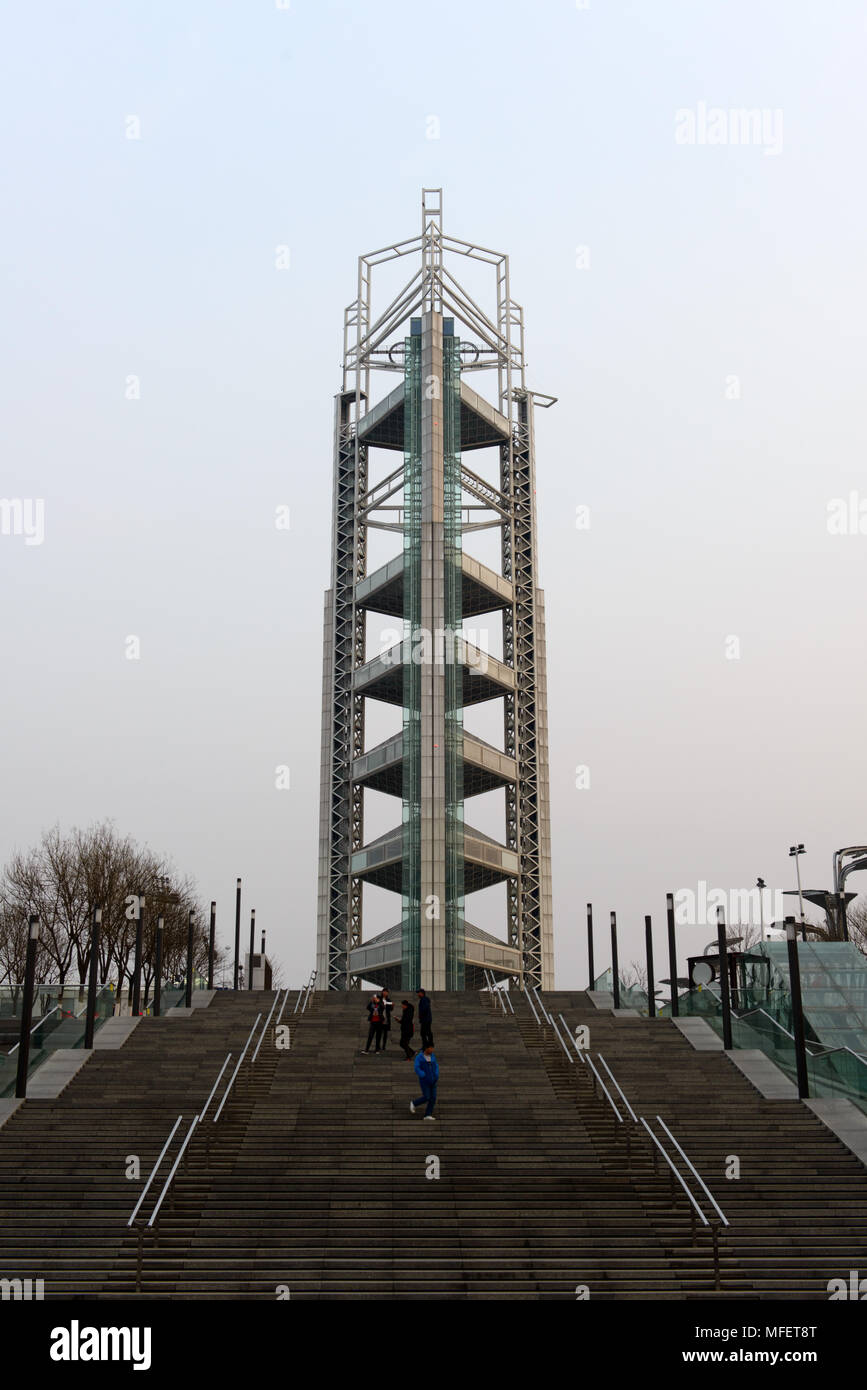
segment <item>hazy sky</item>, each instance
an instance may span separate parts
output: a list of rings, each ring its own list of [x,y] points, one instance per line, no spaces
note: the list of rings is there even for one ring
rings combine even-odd
[[[236,874],[291,982],[305,979],[314,961],[323,593],[330,576],[332,395],[339,389],[343,307],[354,297],[357,254],[418,232],[421,186],[444,187],[445,231],[510,252],[513,294],[524,305],[531,386],[560,398],[536,423],[541,570],[547,598],[554,895],[558,985],[585,985],[584,903],[619,911],[626,960],[639,954],[644,912],[654,913],[661,954],[667,889],[795,885],[788,845],[805,842],[804,883],[829,887],[833,849],[867,840],[864,716],[867,471],[865,467],[865,11],[855,0],[663,0],[653,3],[481,0],[428,7],[389,0],[138,0],[10,7],[2,27],[2,498],[44,500],[44,540],[28,545],[11,518],[1,535],[5,751],[0,860],[57,820],[66,828],[105,817],[195,874],[229,941]],[[848,535],[828,531],[832,499],[847,499]],[[760,113],[737,145],[737,109]],[[683,956],[709,938],[699,927],[683,934]],[[290,766],[290,789],[275,789],[276,766]],[[291,508],[291,530],[274,527],[279,505]],[[576,529],[576,507],[589,507],[590,529]]]

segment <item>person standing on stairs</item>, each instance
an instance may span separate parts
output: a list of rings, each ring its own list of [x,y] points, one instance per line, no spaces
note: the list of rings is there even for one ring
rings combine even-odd
[[[393,1002],[390,996],[390,992],[387,988],[383,988],[381,995],[382,1027],[381,1033],[382,1043],[382,1051],[386,1049],[388,1039],[391,1025],[391,1018],[393,1007]]]
[[[406,1000],[402,1000],[402,1011],[400,1017],[400,1033],[399,1044],[403,1051],[407,1060],[411,1060],[415,1054],[410,1042],[414,1031],[414,1007]]]
[[[433,1046],[432,1023],[432,1013],[431,1002],[424,989],[419,989],[417,993],[419,1000],[418,1012],[419,1024],[422,1047]]]
[[[428,1044],[423,1050],[416,1054],[414,1065],[414,1070],[420,1081],[422,1092],[421,1096],[409,1104],[412,1115],[424,1103],[426,1107],[424,1120],[434,1120],[433,1110],[436,1102],[439,1073],[439,1068],[434,1053],[432,1044]]]
[[[366,1047],[361,1051],[366,1054],[370,1051],[371,1042],[375,1040],[375,1052],[379,1054],[382,1031],[382,1021],[383,1017],[382,1004],[380,995],[375,993],[366,1007],[369,1021],[369,1029]]]

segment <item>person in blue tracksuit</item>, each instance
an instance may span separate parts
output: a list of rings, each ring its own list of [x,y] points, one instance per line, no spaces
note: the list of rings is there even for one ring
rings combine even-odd
[[[439,1069],[432,1045],[428,1045],[415,1055],[414,1070],[420,1081],[422,1093],[416,1100],[410,1103],[411,1113],[415,1113],[420,1106],[426,1105],[424,1120],[434,1120],[433,1112],[436,1100]]]

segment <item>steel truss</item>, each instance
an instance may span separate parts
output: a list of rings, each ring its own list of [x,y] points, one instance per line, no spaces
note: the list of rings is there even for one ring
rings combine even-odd
[[[460,462],[464,532],[498,526],[501,530],[502,575],[511,582],[511,601],[503,612],[503,659],[515,671],[515,689],[504,697],[504,751],[517,763],[517,779],[506,787],[505,847],[518,855],[519,873],[507,881],[507,939],[520,961],[513,977],[546,989],[553,985],[543,596],[537,582],[533,405],[549,406],[555,399],[526,388],[523,310],[511,297],[508,255],[442,233],[442,190],[423,189],[421,234],[358,257],[357,295],[344,314],[343,388],[336,400],[331,588],[326,596],[323,678],[323,721],[317,969],[317,988],[344,989],[360,986],[350,969],[351,952],[362,944],[362,878],[351,875],[351,855],[363,847],[363,787],[352,781],[352,761],[364,752],[364,696],[353,690],[354,671],[365,664],[365,611],[356,606],[356,584],[366,576],[367,529],[404,532],[404,462],[368,490],[367,447],[357,435],[371,404],[371,375],[375,372],[404,372],[404,328],[415,313],[452,315],[476,341],[460,341],[461,372],[496,371],[498,410],[509,428],[500,449],[499,488]],[[449,264],[460,257],[490,266],[493,274],[496,313],[490,317],[453,274]],[[404,258],[414,258],[417,268],[382,311],[372,315],[375,267]]]

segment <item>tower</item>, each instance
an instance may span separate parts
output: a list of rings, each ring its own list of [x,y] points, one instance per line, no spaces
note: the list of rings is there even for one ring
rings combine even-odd
[[[421,234],[359,257],[357,297],[345,312],[343,383],[335,402],[331,586],[325,595],[317,962],[317,988],[348,989],[368,978],[397,989],[462,990],[484,982],[483,971],[551,989],[553,979],[544,597],[538,584],[533,409],[555,401],[525,386],[522,309],[511,299],[508,256],[443,234],[441,189],[424,189]],[[497,884],[505,885],[505,920],[500,937],[471,924],[464,909],[472,894]],[[363,939],[364,886],[387,889],[401,904],[398,924]],[[413,275],[373,316],[373,270],[400,260],[415,266]],[[486,791],[501,794],[503,809],[500,837],[474,829],[464,810]],[[394,802],[393,825],[370,840],[365,834],[365,795],[380,791]],[[365,728],[369,700],[394,707],[395,731],[371,746]],[[502,642],[497,657],[467,631],[466,622],[491,614]],[[500,536],[495,566],[472,556],[473,537],[491,531]],[[368,554],[373,533],[393,534],[395,554],[369,569]],[[465,727],[465,713],[478,707],[496,734],[489,740]],[[473,294],[463,288],[453,271],[458,258],[472,262]],[[391,372],[394,387],[372,400],[370,382]],[[468,384],[494,380],[498,381],[495,405]],[[394,626],[371,647],[371,628],[384,621]]]

